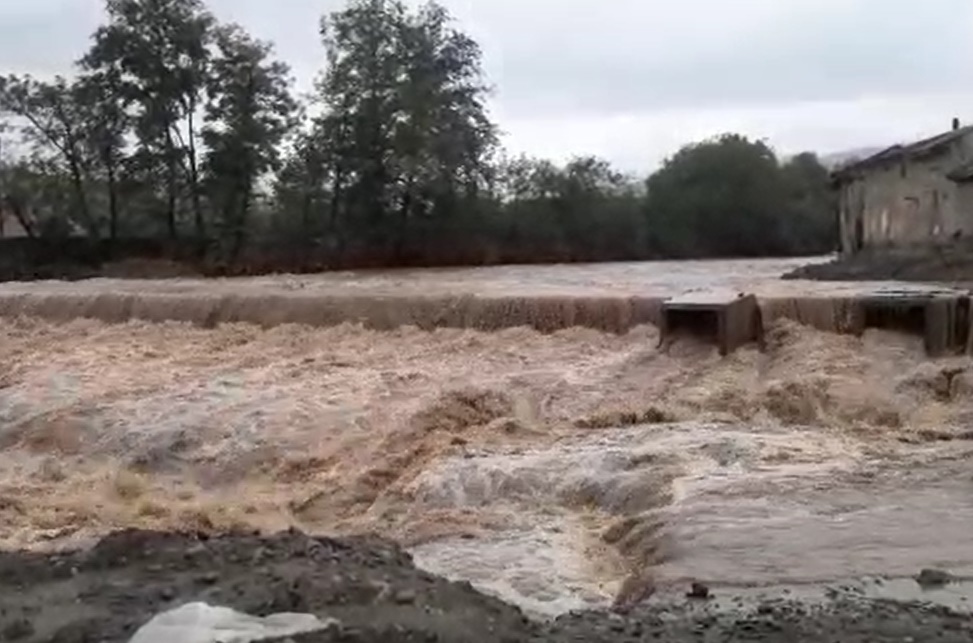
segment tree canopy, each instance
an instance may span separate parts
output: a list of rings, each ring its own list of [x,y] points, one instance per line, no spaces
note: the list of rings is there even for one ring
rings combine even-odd
[[[43,79],[12,75],[0,78],[0,212],[37,240],[71,236],[91,240],[118,254],[132,238],[157,240],[167,248],[228,269],[306,270],[327,267],[776,255],[826,252],[835,244],[834,204],[826,170],[811,152],[781,162],[767,144],[732,133],[686,146],[647,179],[627,176],[602,159],[581,155],[564,163],[505,155],[487,106],[491,89],[482,71],[480,47],[434,1],[413,10],[400,0],[352,0],[342,9],[323,17],[319,27],[325,63],[311,97],[297,99],[287,65],[276,58],[272,45],[255,39],[238,25],[221,23],[200,0],[105,0],[106,22],[94,32],[89,50],[80,54],[72,76]]]

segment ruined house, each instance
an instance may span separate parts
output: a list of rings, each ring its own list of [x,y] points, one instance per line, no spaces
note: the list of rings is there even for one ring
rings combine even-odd
[[[868,249],[929,247],[949,244],[963,238],[973,239],[973,126],[961,127],[958,120],[954,120],[952,130],[911,144],[893,146],[869,157],[849,164],[835,172],[834,179],[840,194],[839,207],[840,249],[843,257]]]

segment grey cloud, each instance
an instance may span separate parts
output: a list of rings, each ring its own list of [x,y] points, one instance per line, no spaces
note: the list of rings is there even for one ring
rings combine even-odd
[[[444,0],[465,28],[482,42],[489,74],[507,111],[525,115],[553,112],[618,113],[677,107],[703,107],[845,99],[863,95],[936,92],[964,86],[973,75],[973,4],[966,0],[937,0],[925,3],[900,0]],[[99,0],[34,0],[0,7],[0,60],[7,67],[63,70],[79,54],[99,15]],[[210,0],[210,5],[220,17],[240,22],[257,35],[274,41],[281,56],[290,62],[305,85],[321,66],[325,57],[316,32],[319,16],[343,5],[341,0],[310,2],[302,0]]]
[[[83,0],[28,0],[21,2],[11,1],[0,3],[0,73],[29,73],[41,76],[70,73],[73,62],[83,51],[87,44],[89,35],[97,25],[100,18],[100,3]]]
[[[610,156],[651,160],[680,141],[724,126],[784,136],[797,144],[818,146],[833,138],[835,147],[848,137],[848,145],[876,143],[871,139],[908,138],[937,124],[958,105],[942,106],[943,95],[964,93],[973,74],[973,2],[966,0],[663,0],[441,0],[483,47],[487,74],[498,90],[493,100],[503,125],[517,131],[515,138],[541,150],[594,148]],[[101,0],[0,0],[0,72],[67,73],[100,19]],[[237,21],[257,36],[274,42],[279,55],[291,64],[303,90],[324,64],[325,53],[317,35],[320,16],[344,5],[343,0],[207,0],[220,19]],[[930,110],[894,116],[891,103],[931,96]],[[767,110],[781,114],[771,129],[759,119],[734,120],[734,113]],[[848,111],[824,113],[803,106],[826,102],[847,104]],[[569,123],[579,136],[540,127],[545,122]],[[716,116],[687,129],[699,109]],[[872,97],[875,115],[852,108]],[[866,141],[847,136],[858,127]],[[872,121],[882,122],[881,132],[868,129]],[[614,124],[620,115],[637,122]]]
[[[973,4],[963,0],[944,0],[922,4],[904,0],[851,0],[841,3],[821,2],[817,9],[782,13],[754,28],[748,28],[746,3],[694,0],[688,3],[699,11],[698,18],[689,22],[684,15],[669,17],[657,2],[629,16],[629,24],[613,33],[603,21],[596,21],[591,29],[565,33],[561,47],[553,33],[563,26],[556,23],[538,28],[533,40],[512,38],[507,46],[501,31],[497,38],[502,58],[493,68],[502,99],[516,112],[577,111],[608,113],[679,107],[702,107],[844,99],[877,94],[932,93],[965,87],[973,73]],[[655,41],[640,43],[634,33],[641,29]],[[721,34],[712,28],[718,23],[725,25]]]

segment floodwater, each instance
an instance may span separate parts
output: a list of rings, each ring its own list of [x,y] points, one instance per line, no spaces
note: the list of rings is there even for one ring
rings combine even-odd
[[[227,325],[207,330],[182,324],[71,322],[0,319],[0,546],[47,548],[81,544],[119,526],[277,529],[292,525],[325,534],[371,531],[402,540],[426,569],[475,583],[542,615],[638,598],[654,586],[659,593],[683,591],[691,578],[719,587],[799,586],[865,576],[904,579],[928,566],[973,578],[968,518],[972,513],[973,363],[969,358],[926,359],[920,338],[872,330],[861,338],[828,334],[784,321],[770,328],[765,353],[749,347],[723,359],[710,347],[687,340],[659,353],[655,328],[638,327],[621,336],[577,328],[546,335],[522,327],[489,333],[466,329],[374,331],[351,325],[323,328]],[[664,275],[632,263],[595,267],[542,267],[278,278],[278,284],[342,283],[341,288],[418,292],[437,288],[563,290],[630,289],[651,281],[657,288],[747,287],[788,269],[785,261],[669,264]],[[184,288],[189,280],[121,283],[127,288]],[[36,284],[42,290],[102,288],[104,279],[76,284]],[[234,279],[205,287],[232,288]]]
[[[25,292],[41,294],[115,292],[170,295],[277,294],[396,297],[476,294],[483,297],[555,296],[669,296],[697,290],[745,291],[764,296],[851,295],[878,288],[917,288],[915,284],[892,282],[820,282],[797,280],[781,280],[780,276],[803,265],[831,261],[832,256],[806,258],[604,263],[596,264],[523,265],[464,268],[334,272],[312,275],[279,275],[212,279],[186,278],[139,280],[103,278],[74,282],[0,282],[0,296]]]

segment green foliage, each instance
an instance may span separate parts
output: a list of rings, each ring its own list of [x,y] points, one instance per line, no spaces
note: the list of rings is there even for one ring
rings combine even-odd
[[[143,173],[132,178],[149,188],[157,171],[164,176],[164,211],[167,231],[171,239],[178,237],[184,197],[188,194],[197,235],[202,236],[205,230],[200,195],[196,122],[209,72],[210,45],[214,21],[200,0],[106,0],[109,22],[94,33],[92,49],[79,61],[82,69],[115,77],[119,80],[117,99],[123,107],[133,111],[134,132],[141,147],[142,157],[135,167]]]
[[[832,217],[827,172],[812,154],[802,154],[781,167],[772,150],[763,142],[753,142],[739,135],[727,134],[715,139],[683,148],[647,180],[646,209],[651,249],[662,256],[684,257],[776,255],[830,250],[831,237],[824,223]]]
[[[319,31],[327,58],[311,101],[302,105],[292,96],[287,67],[274,59],[272,48],[234,25],[219,24],[201,0],[106,0],[107,22],[96,31],[74,78],[46,81],[13,76],[0,79],[0,139],[7,153],[0,160],[0,207],[17,217],[31,236],[81,234],[95,239],[162,238],[183,257],[186,247],[220,263],[244,264],[269,255],[265,268],[302,269],[323,266],[617,260],[653,258],[812,253],[832,249],[835,205],[826,171],[813,154],[801,154],[781,164],[767,145],[734,134],[687,146],[644,182],[621,174],[600,158],[581,156],[560,165],[544,159],[503,157],[486,105],[489,92],[477,43],[458,29],[443,6],[432,3],[413,9],[402,0],[355,0],[322,19]]]
[[[22,129],[25,142],[31,144],[36,158],[35,168],[43,166],[45,172],[53,173],[52,183],[64,178],[65,191],[70,193],[58,200],[70,199],[72,206],[64,211],[64,218],[82,225],[89,235],[99,236],[99,228],[90,208],[88,189],[85,178],[91,161],[90,149],[85,146],[88,141],[85,117],[86,102],[81,84],[59,77],[49,84],[29,77],[8,76],[0,80],[0,113],[16,116],[25,124]]]
[[[412,13],[399,0],[358,0],[323,21],[321,30],[330,63],[319,86],[319,99],[324,111],[317,140],[325,146],[333,208],[329,218],[344,229],[339,245],[351,242],[402,258],[417,231],[431,231],[430,219],[446,220],[474,201],[490,176],[489,161],[496,144],[496,133],[484,110],[486,88],[482,81],[479,46],[452,26],[445,9],[432,3]]]
[[[787,209],[785,213],[785,224],[781,226],[781,244],[792,252],[802,254],[820,253],[822,249],[833,250],[838,238],[838,203],[836,194],[830,185],[829,173],[814,153],[802,153],[787,161],[781,168],[787,196]]]
[[[292,126],[292,116],[296,108],[290,94],[287,65],[269,60],[271,48],[268,44],[255,41],[236,25],[219,29],[216,36],[216,53],[211,63],[203,140],[206,146],[205,177],[208,200],[217,216],[221,239],[230,240],[229,257],[232,261],[242,249],[259,182],[272,170],[278,169],[280,144]]]

